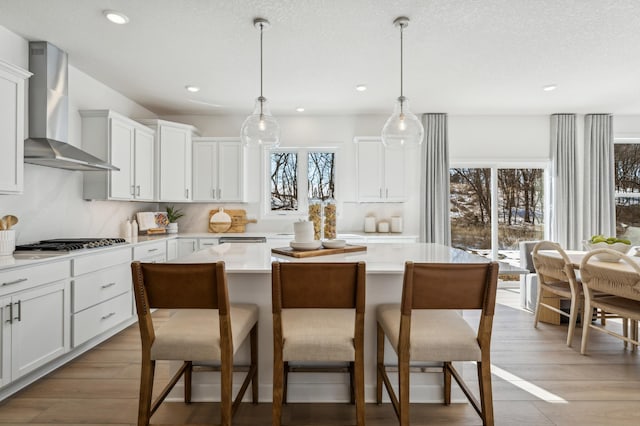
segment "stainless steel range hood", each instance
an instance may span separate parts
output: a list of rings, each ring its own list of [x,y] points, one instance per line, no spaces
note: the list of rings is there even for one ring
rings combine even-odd
[[[57,168],[85,171],[94,171],[119,170],[118,168],[66,142],[68,138],[68,65],[66,52],[47,42],[40,41],[29,43],[29,68],[33,75],[29,81],[29,138],[24,141],[24,162],[28,163]]]

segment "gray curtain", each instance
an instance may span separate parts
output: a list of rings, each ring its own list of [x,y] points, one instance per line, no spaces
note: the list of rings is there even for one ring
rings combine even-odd
[[[423,157],[421,168],[422,181],[421,200],[421,232],[420,241],[451,245],[449,210],[449,167],[447,114],[438,113],[422,114],[422,121],[425,131]]]
[[[580,249],[581,234],[578,221],[579,214],[578,209],[578,189],[576,143],[576,114],[552,114],[551,119],[551,177],[550,236],[551,240],[558,242],[564,249]]]
[[[608,114],[587,114],[585,118],[585,151],[584,174],[583,235],[585,239],[596,234],[602,234],[606,236],[616,236],[616,231],[615,227],[614,158],[612,115]]]

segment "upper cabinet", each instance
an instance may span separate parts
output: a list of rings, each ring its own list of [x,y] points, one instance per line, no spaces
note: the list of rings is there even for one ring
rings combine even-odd
[[[32,74],[21,68],[0,60],[0,146],[1,150],[0,159],[0,194],[19,194],[23,192],[23,156],[24,136],[25,102],[26,86],[25,81]]]
[[[236,202],[244,201],[243,179],[244,173],[244,149],[239,138],[203,138],[193,138],[193,201]]]
[[[158,201],[184,202],[192,200],[192,138],[196,132],[196,128],[190,125],[155,119],[138,120],[155,131],[155,169],[156,197]]]
[[[83,148],[92,154],[100,158],[105,158],[112,164],[121,170],[116,171],[84,173],[84,199],[90,199],[154,201],[154,131],[148,127],[113,111],[107,110],[81,110],[82,122],[82,134]]]
[[[354,139],[357,144],[357,170],[358,202],[402,202],[406,200],[405,187],[405,149],[388,149],[382,143],[381,138],[367,137],[358,137]]]

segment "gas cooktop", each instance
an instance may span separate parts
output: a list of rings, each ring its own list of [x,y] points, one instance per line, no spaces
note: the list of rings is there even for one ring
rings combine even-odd
[[[16,246],[16,252],[23,251],[48,251],[67,252],[75,250],[105,247],[125,243],[125,239],[121,238],[79,238],[75,239],[58,239],[44,240],[37,243]]]

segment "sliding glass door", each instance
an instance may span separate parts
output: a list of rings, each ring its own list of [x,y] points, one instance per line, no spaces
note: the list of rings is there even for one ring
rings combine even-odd
[[[544,239],[545,205],[544,192],[545,173],[543,168],[471,167],[450,168],[450,211],[452,246],[497,260],[510,260],[513,264],[519,261],[519,241]]]

